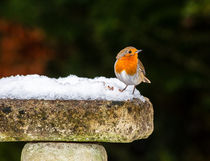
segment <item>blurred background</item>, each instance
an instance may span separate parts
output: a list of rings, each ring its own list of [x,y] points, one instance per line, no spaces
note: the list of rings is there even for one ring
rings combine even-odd
[[[123,48],[127,46],[133,46],[144,51],[139,56],[146,69],[147,75],[153,84],[141,84],[137,87],[143,95],[149,98],[153,104],[155,112],[155,128],[153,133],[148,139],[136,141],[128,144],[113,144],[107,143],[103,144],[106,148],[110,161],[210,161],[210,155],[210,60],[210,0],[117,0],[113,1],[101,0],[29,0],[25,1],[13,0],[0,0],[0,77],[22,74],[42,74],[51,77],[63,77],[73,74],[79,76],[92,78],[97,76],[114,77],[113,67],[116,54]],[[18,161],[24,143],[0,143],[0,161]]]

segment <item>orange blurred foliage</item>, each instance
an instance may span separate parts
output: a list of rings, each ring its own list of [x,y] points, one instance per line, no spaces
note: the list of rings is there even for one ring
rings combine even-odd
[[[48,61],[51,60],[54,55],[54,52],[46,45],[45,41],[45,37],[44,32],[37,28],[26,28],[19,24],[17,24],[0,19],[0,77],[21,74],[25,75],[26,74],[43,74],[45,73],[45,69]]]

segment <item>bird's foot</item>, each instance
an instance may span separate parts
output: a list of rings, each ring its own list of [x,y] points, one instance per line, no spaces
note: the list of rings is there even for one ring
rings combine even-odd
[[[125,90],[123,89],[119,89],[120,92],[123,92]]]
[[[127,84],[126,87],[123,89],[119,89],[120,92],[123,92],[128,86]]]

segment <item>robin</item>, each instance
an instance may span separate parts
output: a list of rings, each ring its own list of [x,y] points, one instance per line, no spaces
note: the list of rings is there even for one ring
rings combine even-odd
[[[129,85],[134,85],[133,92],[132,91],[133,95],[135,90],[136,85],[140,84],[141,82],[150,83],[151,83],[149,79],[145,77],[145,71],[144,67],[142,63],[138,58],[138,53],[139,53],[143,50],[138,50],[134,47],[126,47],[119,52],[116,57],[117,60],[116,61],[114,67],[116,77],[121,81],[126,84],[125,88],[119,91],[123,92],[128,86]]]

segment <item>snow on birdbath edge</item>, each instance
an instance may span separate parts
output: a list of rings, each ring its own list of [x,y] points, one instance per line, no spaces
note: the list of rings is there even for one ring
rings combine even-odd
[[[98,77],[92,79],[88,78],[78,77],[74,75],[71,75],[67,77],[61,78],[55,79],[57,78],[50,78],[46,76],[34,75],[25,75],[27,76],[20,75],[13,76],[2,78],[0,80],[0,99],[33,99],[56,100],[56,99],[63,100],[105,100],[122,101],[131,100],[137,98],[144,102],[145,100],[137,89],[134,94],[132,94],[133,86],[128,87],[123,93],[118,90],[125,88],[125,84],[120,81],[116,78],[112,78]]]

